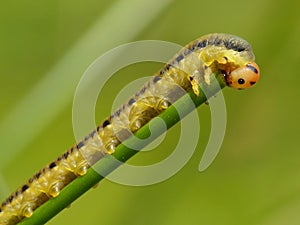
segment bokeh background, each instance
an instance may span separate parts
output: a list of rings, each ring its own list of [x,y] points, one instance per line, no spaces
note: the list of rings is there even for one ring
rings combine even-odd
[[[133,187],[116,184],[106,180],[100,183],[99,187],[88,192],[47,224],[133,224],[165,224],[275,225],[300,223],[300,179],[299,122],[300,110],[299,101],[300,25],[299,2],[290,0],[217,1],[189,0],[184,1],[160,0],[146,1],[126,0],[101,1],[97,0],[77,1],[64,0],[48,1],[25,0],[0,2],[0,134],[0,195],[1,199],[18,187],[33,174],[73,144],[75,140],[72,129],[72,101],[77,84],[84,71],[96,58],[108,50],[121,44],[137,40],[152,39],[169,41],[184,45],[202,35],[214,32],[230,33],[243,37],[252,44],[261,72],[261,79],[255,87],[246,91],[238,91],[226,88],[224,92],[227,107],[228,119],[226,135],[219,155],[212,165],[201,174],[197,169],[210,132],[210,107],[202,106],[198,109],[201,126],[201,135],[197,149],[192,158],[180,172],[164,182],[146,187]],[[112,102],[119,89],[127,83],[141,76],[151,75],[162,66],[157,63],[143,63],[125,68],[109,81],[99,99],[95,118],[99,122],[109,114]],[[169,131],[165,141],[153,154],[137,155],[131,162],[140,164],[158,161],[167,156],[180,131],[180,125]]]

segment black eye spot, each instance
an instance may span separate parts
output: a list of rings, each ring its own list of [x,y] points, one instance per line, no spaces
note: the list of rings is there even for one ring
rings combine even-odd
[[[238,78],[238,83],[241,85],[245,83],[245,80],[241,78],[239,80]]]

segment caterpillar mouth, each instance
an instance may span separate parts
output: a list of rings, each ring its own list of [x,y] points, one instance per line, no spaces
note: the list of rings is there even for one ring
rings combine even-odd
[[[226,72],[228,71],[222,70],[221,69],[220,74],[224,75],[223,76],[222,75],[223,79],[227,86],[231,86],[232,82],[230,79],[230,73]]]

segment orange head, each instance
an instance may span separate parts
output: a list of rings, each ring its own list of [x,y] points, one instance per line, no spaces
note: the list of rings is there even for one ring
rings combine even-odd
[[[260,70],[258,66],[255,62],[251,62],[251,63],[244,65],[246,66],[240,67],[232,71],[231,72],[230,74],[226,75],[226,81],[228,85],[229,86],[238,89],[243,89],[251,87],[259,80],[260,72]]]

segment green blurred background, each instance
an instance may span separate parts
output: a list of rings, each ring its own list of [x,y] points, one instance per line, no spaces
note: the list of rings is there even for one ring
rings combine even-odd
[[[36,171],[55,158],[74,143],[72,127],[72,99],[80,77],[91,62],[106,51],[121,44],[136,40],[153,39],[169,41],[184,45],[202,35],[214,32],[230,33],[243,37],[252,44],[261,72],[261,79],[255,87],[246,91],[238,91],[226,88],[224,92],[228,116],[227,131],[221,151],[214,163],[205,171],[201,173],[197,169],[210,131],[210,108],[202,105],[198,110],[201,122],[201,135],[197,150],[185,167],[173,177],[161,183],[145,187],[132,187],[116,184],[106,180],[95,189],[90,191],[53,219],[47,224],[165,224],[271,225],[288,224],[300,224],[300,186],[299,117],[300,113],[299,98],[300,28],[299,2],[289,0],[217,1],[190,0],[184,1],[160,0],[148,1],[128,0],[110,1],[88,0],[83,2],[66,0],[42,1],[25,0],[19,1],[2,2],[0,10],[0,68],[1,74],[0,103],[0,141],[1,145],[0,160],[0,193],[1,199],[18,187]],[[96,119],[99,123],[108,114],[115,95],[123,85],[143,75],[151,75],[162,66],[156,63],[143,63],[126,68],[108,82],[98,102]],[[180,126],[171,129],[161,147],[152,153],[137,155],[132,161],[139,164],[160,160],[170,152],[170,143],[177,141]]]

